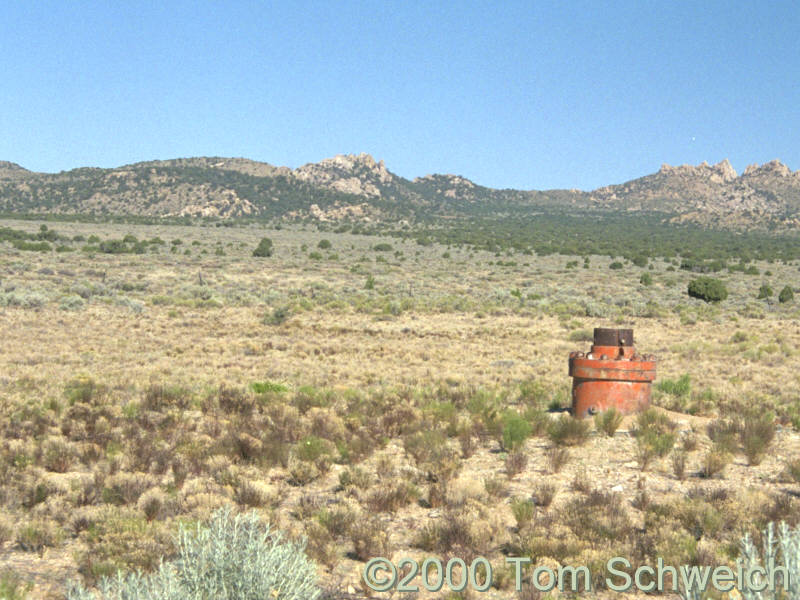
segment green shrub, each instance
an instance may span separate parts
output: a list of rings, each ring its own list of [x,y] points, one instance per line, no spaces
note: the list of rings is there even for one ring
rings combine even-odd
[[[260,240],[258,245],[254,251],[252,255],[255,257],[268,257],[272,256],[273,252],[273,244],[270,238],[265,237]]]
[[[758,296],[757,294],[757,299],[762,299],[772,297],[774,292],[772,288],[767,284],[762,284],[759,289]]]
[[[623,264],[622,263],[618,261],[613,261],[609,266],[610,269],[615,270],[619,270],[623,268]]]
[[[384,243],[379,243],[373,246],[373,250],[381,252],[387,252],[392,251],[393,248],[391,244],[383,242]]]
[[[774,439],[776,430],[773,415],[762,412],[753,412],[745,416],[739,431],[740,441],[749,465],[758,465],[766,454]]]
[[[616,431],[621,424],[623,419],[623,415],[613,407],[603,412],[596,414],[594,417],[595,425],[598,431],[603,431],[608,437],[613,437]]]
[[[503,417],[502,443],[505,450],[512,450],[522,444],[531,434],[532,428],[529,422],[519,414],[513,411],[508,411]]]
[[[250,387],[256,394],[277,393],[282,393],[288,391],[288,387],[286,385],[270,381],[264,381],[260,382],[253,382]]]
[[[151,574],[117,572],[116,577],[104,577],[96,594],[77,583],[70,584],[67,594],[67,600],[116,600],[122,598],[146,598],[154,600],[182,600],[190,598],[225,600],[315,600],[321,593],[316,584],[316,566],[304,553],[305,545],[284,541],[281,533],[271,531],[269,525],[262,525],[256,512],[232,516],[230,506],[216,510],[209,523],[191,528],[181,524],[177,540],[178,558],[161,564],[158,570]]]
[[[645,286],[649,286],[652,285],[653,281],[652,276],[648,273],[646,272],[641,275],[640,279],[640,283]]]
[[[668,379],[664,379],[658,382],[656,386],[658,390],[676,397],[685,397],[690,394],[691,386],[690,374],[683,374],[676,380]]]
[[[780,303],[786,303],[792,301],[794,297],[794,293],[792,288],[788,285],[783,288],[779,294],[778,299]]]
[[[691,281],[688,286],[688,296],[701,299],[707,302],[714,302],[721,301],[727,298],[728,294],[727,290],[724,284],[721,280],[704,276]]]
[[[753,578],[752,585],[767,588],[762,592],[756,592],[747,589],[743,590],[742,597],[746,600],[775,600],[779,598],[796,598],[800,573],[800,526],[793,529],[783,521],[778,525],[776,537],[774,522],[769,522],[761,534],[762,544],[755,544],[748,533],[744,535],[739,544],[741,565],[745,572],[757,572],[759,567],[763,574],[765,565],[774,565],[775,581],[774,589],[768,588],[769,577],[758,574]]]
[[[548,428],[548,435],[553,443],[560,445],[579,445],[584,443],[588,437],[589,431],[589,425],[587,421],[576,419],[567,415],[563,415],[560,419],[553,421]]]
[[[289,307],[275,307],[264,319],[264,323],[268,325],[280,325],[284,323],[290,315]]]
[[[0,599],[5,600],[26,600],[28,592],[32,590],[33,584],[23,581],[22,578],[12,571],[5,571],[0,576]]]
[[[329,249],[333,246],[332,245],[330,241],[326,239],[321,239],[317,246],[317,247],[324,250]]]

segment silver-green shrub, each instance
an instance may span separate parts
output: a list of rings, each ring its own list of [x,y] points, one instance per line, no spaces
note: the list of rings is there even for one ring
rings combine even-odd
[[[771,522],[763,532],[763,550],[761,554],[747,534],[740,542],[740,560],[745,572],[751,567],[762,567],[767,568],[771,563],[776,567],[785,567],[788,572],[788,585],[782,581],[782,575],[777,575],[776,589],[772,592],[768,589],[758,592],[746,589],[741,591],[744,600],[770,600],[775,599],[800,600],[800,527],[792,529],[783,521],[778,527],[777,540],[774,531],[774,527]],[[754,581],[755,587],[760,587],[763,581]]]
[[[304,545],[284,540],[281,534],[260,523],[256,512],[232,516],[230,508],[226,507],[216,511],[207,524],[189,528],[181,525],[177,540],[178,557],[170,562],[162,561],[158,571],[152,574],[118,572],[116,576],[102,579],[95,594],[78,584],[72,584],[66,595],[69,600],[315,600],[321,593],[316,584],[316,565],[304,554]]]

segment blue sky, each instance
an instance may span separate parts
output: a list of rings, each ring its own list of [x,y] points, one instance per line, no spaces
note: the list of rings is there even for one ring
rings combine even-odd
[[[238,156],[294,167],[341,153],[369,152],[397,174],[410,178],[433,172],[460,174],[486,186],[528,189],[593,188],[634,178],[657,170],[663,161],[672,164],[730,161],[740,173],[747,164],[779,158],[795,170],[800,166],[800,6],[795,2],[374,2],[162,2],[6,2],[0,18],[0,157],[33,170],[53,172],[83,166],[111,167],[143,160],[205,155]]]

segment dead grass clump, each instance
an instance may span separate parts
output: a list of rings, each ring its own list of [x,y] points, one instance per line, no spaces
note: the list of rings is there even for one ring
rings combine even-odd
[[[733,454],[738,451],[738,441],[740,433],[741,425],[739,421],[735,419],[717,419],[708,424],[707,431],[708,436],[718,451],[726,453]]]
[[[280,404],[276,403],[267,407],[266,412],[267,419],[272,424],[269,433],[271,437],[285,443],[294,443],[308,435],[308,423],[301,415],[296,407],[286,404]]]
[[[544,482],[546,483],[541,483],[536,486],[533,493],[533,499],[536,505],[543,508],[549,507],[552,503],[557,492],[557,487],[553,484]]]
[[[509,492],[509,487],[508,483],[503,477],[495,476],[484,480],[484,488],[489,497],[496,499],[499,499],[507,497]]]
[[[69,470],[76,458],[76,454],[75,447],[59,436],[47,438],[42,447],[42,454],[41,463],[47,470],[58,473],[64,473]]]
[[[417,487],[411,483],[406,481],[396,481],[386,484],[382,484],[369,495],[366,501],[367,505],[372,512],[394,512],[403,507],[415,501],[420,497],[420,493]]]
[[[546,461],[549,469],[551,473],[558,473],[567,463],[570,457],[569,451],[565,448],[557,446],[554,446],[547,449],[545,453]]]
[[[795,482],[800,484],[800,458],[795,458],[786,462],[786,472],[789,478]]]
[[[105,512],[104,517],[97,520],[94,525],[79,535],[83,543],[76,555],[79,573],[92,583],[103,576],[112,576],[120,569],[140,569],[144,571],[150,571],[157,567],[162,557],[168,558],[175,552],[170,529],[157,521],[150,522],[133,512],[125,511]]]
[[[317,521],[335,538],[340,538],[347,537],[353,524],[361,517],[355,509],[345,504],[341,504],[331,509],[323,509],[317,513]]]
[[[339,482],[343,489],[353,488],[361,490],[368,490],[372,485],[374,480],[371,474],[361,467],[355,466],[355,467],[344,469],[339,476]]]
[[[558,419],[552,422],[547,429],[548,435],[552,442],[557,445],[566,445],[568,446],[581,445],[588,439],[589,431],[589,424],[587,421],[574,418],[565,414]]]
[[[162,515],[168,502],[168,498],[167,494],[157,487],[153,487],[142,494],[138,499],[137,506],[144,514],[148,522],[158,518]]]
[[[595,490],[587,494],[582,495],[568,502],[559,512],[559,517],[571,530],[578,539],[597,549],[605,548],[627,542],[634,536],[635,530],[628,516],[623,500],[619,494],[608,493]]]
[[[358,560],[365,561],[378,556],[389,556],[389,537],[384,523],[378,517],[374,516],[368,518],[360,519],[355,522],[350,529],[349,536],[353,546],[354,553]]]
[[[318,468],[312,463],[294,458],[290,456],[288,467],[289,476],[287,481],[292,485],[302,487],[317,479],[321,474]]]
[[[243,478],[239,480],[234,493],[234,499],[238,504],[254,508],[259,508],[263,506],[270,505],[274,500],[273,490],[269,485],[264,482],[251,480]]]
[[[62,530],[54,520],[45,518],[34,518],[19,525],[16,531],[15,537],[15,541],[22,550],[39,553],[41,555],[47,547],[56,547],[62,542],[63,538]]]
[[[104,501],[111,504],[128,505],[136,503],[142,493],[154,485],[153,477],[143,473],[119,472],[107,478],[103,489],[102,496]]]
[[[685,450],[677,450],[673,452],[672,461],[673,472],[676,478],[680,481],[686,480],[686,470],[687,454]]]
[[[524,471],[528,463],[528,457],[522,448],[517,448],[508,454],[505,461],[505,467],[507,475],[512,478]]]
[[[715,445],[707,452],[702,461],[701,475],[706,478],[711,478],[723,474],[725,468],[731,461],[731,454],[724,449],[721,449]]]
[[[306,524],[305,530],[305,534],[307,541],[306,552],[316,561],[332,570],[339,563],[340,559],[339,545],[331,534],[324,526],[317,522],[312,521]]]
[[[159,411],[163,411],[173,407],[181,409],[186,409],[191,405],[192,395],[190,391],[182,387],[159,384],[148,386],[145,391],[141,403],[142,410]]]

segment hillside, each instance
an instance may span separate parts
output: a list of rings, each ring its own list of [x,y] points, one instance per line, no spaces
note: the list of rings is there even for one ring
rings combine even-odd
[[[461,176],[435,174],[409,180],[392,173],[381,160],[377,162],[368,154],[341,155],[294,169],[238,158],[207,157],[143,162],[112,169],[82,168],[55,174],[29,172],[15,163],[0,162],[0,211],[7,213],[44,213],[105,215],[243,217],[305,219],[336,221],[347,219],[368,222],[422,221],[458,217],[527,215],[542,210],[559,209],[663,213],[674,221],[732,228],[800,228],[800,171],[793,172],[779,161],[749,167],[739,176],[727,160],[715,165],[663,167],[655,174],[588,192],[573,190],[528,191],[485,188]]]

